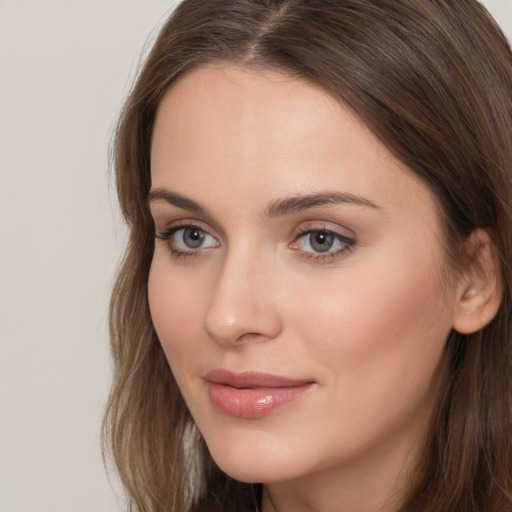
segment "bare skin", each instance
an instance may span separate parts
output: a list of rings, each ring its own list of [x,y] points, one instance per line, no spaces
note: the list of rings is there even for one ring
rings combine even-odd
[[[388,512],[397,509],[404,497],[408,474],[415,462],[442,379],[445,341],[459,314],[459,303],[468,283],[456,280],[447,287],[439,278],[444,264],[440,224],[431,192],[382,145],[357,116],[314,84],[284,75],[219,65],[200,68],[180,79],[166,95],[158,110],[152,147],[152,199],[150,205],[158,236],[149,281],[149,300],[154,325],[185,400],[219,467],[238,480],[264,483],[263,512]],[[308,392],[256,418],[227,413],[212,402],[208,373],[219,368],[233,373],[262,372],[306,383]]]

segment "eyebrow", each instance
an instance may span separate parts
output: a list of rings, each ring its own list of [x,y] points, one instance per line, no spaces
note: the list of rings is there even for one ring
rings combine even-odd
[[[155,201],[164,201],[179,208],[190,211],[197,214],[208,215],[208,210],[195,201],[180,194],[172,192],[166,189],[161,188],[157,188],[150,191],[147,200],[148,204]]]
[[[375,209],[380,209],[380,207],[372,201],[366,198],[352,194],[343,192],[334,192],[330,191],[304,195],[297,195],[286,198],[273,200],[267,208],[266,213],[268,217],[276,217],[288,215],[301,212],[316,207],[331,204],[344,204],[367,207]],[[155,201],[163,201],[180,208],[197,214],[210,215],[207,209],[195,201],[182,195],[163,188],[157,188],[150,191],[147,200],[148,204]]]
[[[342,192],[323,192],[307,195],[299,195],[272,201],[267,210],[268,217],[274,217],[287,215],[301,212],[314,207],[332,204],[345,204],[381,209],[378,205],[366,198],[348,193]]]

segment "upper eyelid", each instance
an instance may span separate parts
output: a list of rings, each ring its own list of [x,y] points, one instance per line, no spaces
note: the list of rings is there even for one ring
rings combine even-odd
[[[323,232],[331,234],[336,238],[343,241],[352,244],[350,245],[355,245],[356,241],[355,237],[339,232],[339,231],[327,228],[314,228],[310,229],[306,229],[297,233],[294,238],[292,242],[293,243],[297,242],[299,239],[304,237],[313,233]]]
[[[356,245],[356,240],[352,237],[343,234],[335,231],[325,230],[310,230],[305,232],[298,234],[292,243],[295,243],[306,236],[316,232],[325,232],[331,235],[340,242],[345,243],[352,245]]]
[[[354,239],[355,233],[352,229],[330,221],[320,220],[309,220],[302,222],[291,230],[289,236],[294,240],[309,233],[314,232],[325,231],[349,239]],[[160,229],[157,227],[157,223],[155,220],[155,231],[158,233],[164,233],[173,230],[174,232],[189,227],[193,227],[197,228],[216,239],[219,243],[225,236],[217,230],[206,223],[197,219],[185,219],[178,219],[168,222]]]
[[[155,221],[155,229],[160,232],[167,231],[172,229],[176,230],[189,228],[193,227],[197,228],[211,236],[218,238],[213,232],[216,231],[201,221],[189,219],[182,219],[178,220],[172,221],[165,223],[162,229],[157,229]]]
[[[156,212],[151,212],[155,229],[161,232],[176,226],[185,227],[191,226],[196,227],[204,231],[218,240],[225,239],[226,235],[225,231],[218,225],[208,219],[204,220],[199,220],[198,218],[182,216],[177,217],[172,220],[168,220],[170,216],[164,212],[161,215]],[[162,228],[158,229],[159,224]]]
[[[343,236],[347,238],[354,238],[356,234],[353,230],[347,227],[334,222],[328,221],[312,220],[314,221],[305,221],[301,223],[293,229],[291,234],[297,237],[304,234],[312,232],[324,231]]]
[[[337,237],[349,240],[354,240],[354,237],[346,234],[337,230],[326,228],[313,228],[309,229],[305,229],[300,231],[295,235],[295,239],[300,238],[306,235],[314,233],[321,233],[323,232],[331,234]]]
[[[191,221],[187,222],[176,221],[168,223],[160,230],[155,223],[155,238],[163,240],[167,239],[179,231],[189,228],[196,228],[203,232],[207,235],[215,239],[218,244],[220,244],[219,237],[203,226],[202,223]]]
[[[202,252],[211,250],[213,248],[220,246],[220,242],[217,237],[211,234],[200,226],[190,223],[188,224],[178,224],[174,226],[170,224],[162,230],[156,230],[155,234],[155,238],[159,239],[165,242],[173,254],[182,256],[187,255],[198,255]],[[179,249],[173,248],[170,241],[173,236],[180,231],[191,228],[197,228],[215,241],[216,245],[204,248],[200,247],[196,249],[192,248],[186,249]]]

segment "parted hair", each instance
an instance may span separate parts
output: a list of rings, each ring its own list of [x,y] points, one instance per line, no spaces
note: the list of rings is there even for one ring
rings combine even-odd
[[[451,332],[445,347],[449,367],[420,459],[410,477],[404,512],[512,512],[512,56],[508,42],[490,15],[476,0],[184,0],[168,18],[140,70],[120,116],[114,138],[112,160],[120,206],[130,232],[126,251],[111,295],[110,322],[113,381],[103,423],[104,458],[113,463],[127,492],[128,510],[143,512],[243,512],[256,510],[261,490],[257,484],[239,483],[222,472],[213,461],[179,391],[152,324],[148,305],[147,284],[154,245],[154,227],[146,201],[151,186],[150,149],[155,115],[164,93],[185,73],[208,63],[224,62],[247,68],[279,70],[314,82],[351,108],[395,156],[427,184],[436,199],[442,224],[447,267],[455,272],[465,261],[464,241],[474,229],[485,229],[490,234],[500,260],[504,294],[498,313],[490,324],[472,335]]]

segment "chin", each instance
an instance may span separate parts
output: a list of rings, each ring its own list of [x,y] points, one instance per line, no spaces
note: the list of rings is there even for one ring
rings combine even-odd
[[[239,460],[229,460],[213,458],[222,471],[237,481],[248,483],[274,483],[292,480],[298,477],[296,465],[293,471],[282,463],[271,465],[248,459],[239,458]]]
[[[221,470],[231,477],[239,481],[249,483],[267,483],[291,480],[300,476],[306,470],[302,466],[304,461],[300,461],[297,452],[289,447],[284,440],[274,439],[265,436],[256,440],[254,436],[248,435],[245,444],[231,438],[227,442],[228,437],[223,438],[220,442],[206,442],[212,457]]]

